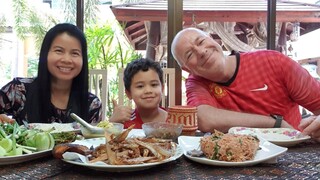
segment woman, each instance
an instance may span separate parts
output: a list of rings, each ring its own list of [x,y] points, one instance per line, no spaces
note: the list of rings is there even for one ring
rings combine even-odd
[[[96,123],[101,120],[101,102],[96,96],[88,92],[88,68],[87,45],[85,36],[82,31],[72,24],[62,23],[55,26],[47,32],[43,41],[41,48],[38,69],[38,76],[35,78],[16,78],[0,89],[0,114],[11,115],[20,125],[25,121],[32,123],[51,123],[53,122],[68,123],[75,121],[68,115],[72,112],[89,122]],[[4,117],[4,115],[0,115],[0,119]]]

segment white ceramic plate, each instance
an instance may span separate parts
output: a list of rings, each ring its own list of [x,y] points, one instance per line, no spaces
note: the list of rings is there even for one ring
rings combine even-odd
[[[16,156],[0,157],[0,165],[4,165],[15,164],[24,162],[36,159],[43,157],[48,156],[52,153],[52,150],[46,150],[44,151],[37,152],[30,154],[25,154]]]
[[[55,129],[52,131],[50,131],[51,133],[62,132],[74,131],[75,132],[80,132],[80,125],[79,128],[75,128],[73,124],[74,123],[29,123],[28,126],[33,129],[39,129],[45,131],[47,131],[53,128]]]
[[[287,148],[281,147],[271,143],[263,139],[260,139],[260,150],[258,150],[256,154],[254,159],[252,160],[241,162],[230,162],[214,160],[209,159],[205,157],[193,157],[187,154],[187,151],[200,148],[199,143],[200,145],[200,137],[184,136],[180,136],[178,139],[179,144],[183,150],[184,155],[189,159],[196,162],[209,165],[222,166],[250,166],[271,160],[275,158],[283,153],[287,151]]]
[[[238,134],[243,134],[259,136],[277,145],[287,147],[293,146],[297,144],[305,141],[311,138],[309,137],[311,136],[303,135],[302,135],[300,131],[294,129],[286,128],[254,128],[238,127],[234,127],[229,129],[229,133]]]
[[[175,155],[171,157],[170,158],[160,162],[150,163],[141,164],[129,165],[117,165],[97,164],[88,164],[81,162],[75,161],[71,161],[63,159],[63,161],[68,162],[68,163],[86,167],[97,170],[101,171],[116,172],[128,172],[142,170],[150,168],[155,166],[173,161],[177,159],[183,155],[183,150],[178,144],[177,149]],[[78,140],[72,143],[77,144],[79,144],[84,145],[88,147],[92,147],[91,146],[95,147],[101,144],[105,143],[105,138],[94,138],[92,139]]]

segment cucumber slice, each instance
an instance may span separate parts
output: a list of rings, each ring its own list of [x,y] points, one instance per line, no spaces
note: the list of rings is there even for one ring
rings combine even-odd
[[[8,152],[12,150],[13,148],[13,143],[11,139],[9,139],[5,138],[0,141],[0,146],[4,149],[5,149],[6,152]]]
[[[6,152],[6,150],[0,146],[0,157],[1,157],[5,156]]]
[[[5,156],[13,156],[22,155],[23,153],[23,152],[22,148],[17,148],[7,153]]]

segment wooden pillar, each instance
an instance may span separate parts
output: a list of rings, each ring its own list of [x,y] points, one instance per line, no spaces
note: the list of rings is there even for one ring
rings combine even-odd
[[[267,49],[271,50],[275,50],[275,32],[276,14],[276,0],[268,0],[268,5],[267,28]]]
[[[160,22],[158,21],[154,21],[150,22],[150,28],[148,32],[147,44],[146,51],[146,57],[151,59],[154,60],[155,60],[156,51],[155,48],[159,45],[160,39]]]
[[[76,21],[77,27],[83,31],[84,29],[84,19],[83,21],[84,17],[84,0],[77,0],[77,6]]]
[[[175,68],[175,80],[176,84],[175,95],[175,104],[177,105],[181,105],[182,101],[182,94],[181,90],[182,86],[182,74],[180,66],[177,63],[174,59],[171,52],[171,47],[172,41],[175,35],[181,30],[182,30],[183,8],[183,0],[168,0],[168,26],[167,53],[167,64],[168,68]]]

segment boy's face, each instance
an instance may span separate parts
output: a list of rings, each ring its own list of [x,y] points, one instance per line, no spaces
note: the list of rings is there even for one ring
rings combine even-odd
[[[142,109],[147,109],[158,108],[160,103],[163,90],[163,86],[160,81],[160,80],[156,71],[152,69],[147,70],[149,71],[140,71],[136,74],[133,77],[131,82],[130,91],[126,91],[126,93],[129,99],[133,99],[135,103],[137,108]]]

